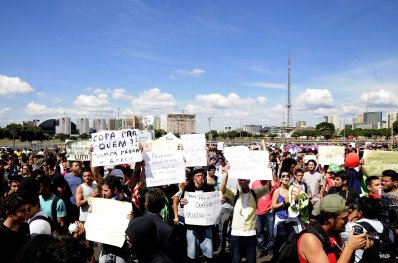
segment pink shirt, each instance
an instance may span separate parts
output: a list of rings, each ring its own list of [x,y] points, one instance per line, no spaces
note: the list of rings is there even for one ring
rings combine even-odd
[[[279,187],[276,183],[275,185],[268,194],[265,195],[259,199],[258,200],[256,212],[257,215],[262,215],[270,211],[271,210],[272,202],[272,197],[274,190],[278,188]],[[260,180],[256,180],[252,185],[252,189],[255,189],[263,186],[266,185],[266,182],[262,183]]]

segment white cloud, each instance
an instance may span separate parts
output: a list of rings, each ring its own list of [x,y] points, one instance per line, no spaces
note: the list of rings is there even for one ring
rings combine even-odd
[[[0,116],[4,116],[7,112],[11,111],[11,108],[3,108],[1,109],[0,110]]]
[[[293,102],[295,108],[303,110],[313,110],[321,108],[329,108],[333,107],[334,103],[334,101],[333,97],[331,93],[328,89],[306,89],[306,90],[298,95],[298,96]]]
[[[111,93],[112,93],[112,97],[115,99],[125,100],[129,100],[133,99],[133,96],[126,94],[126,90],[124,89],[113,89]]]
[[[268,102],[268,99],[266,97],[262,96],[258,97],[257,98],[257,102],[263,104],[264,104]]]
[[[33,89],[30,84],[22,80],[18,77],[11,77],[4,75],[0,75],[0,96],[3,95],[12,95],[23,94],[28,93],[33,91]]]
[[[56,104],[58,104],[62,102],[62,101],[59,97],[55,97],[51,99],[52,102]]]
[[[267,89],[285,89],[287,88],[286,84],[277,83],[263,82],[255,82],[253,83],[245,83],[244,85],[253,87],[257,87]]]
[[[398,96],[392,92],[383,89],[379,89],[381,90],[363,93],[360,97],[360,101],[361,101],[365,103],[369,106],[382,107],[397,106],[398,104]]]
[[[108,95],[104,93],[100,93],[96,95],[79,95],[74,102],[74,106],[81,108],[101,108],[107,106],[111,105],[110,104],[108,100]]]
[[[47,94],[45,92],[41,92],[40,91],[36,92],[36,95],[41,97],[45,97]]]
[[[43,116],[54,117],[58,117],[64,114],[70,114],[71,110],[63,108],[50,108],[43,104],[39,104],[34,102],[29,102],[26,106],[24,110],[27,115],[34,116]]]
[[[197,94],[196,99],[200,105],[210,108],[224,108],[243,107],[247,107],[256,104],[256,100],[261,103],[265,103],[268,99],[265,97],[260,97],[256,99],[248,98],[244,99],[239,97],[240,96],[235,93],[230,93],[226,96],[219,94],[212,94],[198,95]]]
[[[132,100],[133,111],[137,112],[154,114],[155,113],[161,113],[167,112],[174,109],[177,105],[176,101],[173,95],[168,93],[162,93],[159,88],[151,88],[153,89],[146,90],[142,93]]]
[[[191,70],[181,70],[183,69],[176,70],[176,74],[177,73],[181,75],[187,75],[196,77],[200,77],[199,76],[204,74],[205,72],[205,70],[201,69],[195,69],[195,68]]]

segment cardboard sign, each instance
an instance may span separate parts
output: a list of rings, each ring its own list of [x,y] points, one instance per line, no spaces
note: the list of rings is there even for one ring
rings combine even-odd
[[[182,140],[184,159],[185,158],[187,167],[203,166],[207,166],[207,160],[206,143],[205,134],[189,134],[185,135],[180,136]]]
[[[91,144],[91,141],[87,140],[79,141],[70,140],[66,140],[65,143],[67,154],[66,153],[67,160],[74,161],[90,161],[90,152],[89,152]]]
[[[224,155],[228,162],[230,166],[228,173],[229,178],[247,179],[254,180],[272,180],[272,169],[268,167],[269,161],[269,153],[266,151],[253,151],[249,150],[246,146],[237,146],[235,147],[228,147],[224,149]]]
[[[365,174],[368,176],[382,176],[382,171],[390,169],[398,172],[398,152],[387,151],[365,150],[363,155],[364,163],[363,169]]]
[[[191,225],[200,225],[204,226],[216,224],[217,218],[219,216],[221,209],[220,192],[185,192],[184,198],[188,200],[188,204],[184,205],[184,211],[185,223]]]
[[[332,163],[338,164],[339,165],[344,164],[345,147],[341,146],[319,146],[318,151],[319,157],[318,159],[320,164],[324,165],[328,165]]]
[[[122,247],[125,240],[125,231],[129,223],[128,215],[132,209],[132,204],[128,202],[124,202],[110,199],[98,198],[92,198],[92,212],[88,214],[84,227],[85,227],[87,240],[115,246]]]
[[[176,151],[168,151],[146,152],[144,153],[146,181],[147,187],[151,187],[164,185],[175,184],[180,183],[185,181],[185,166],[182,151]]]
[[[142,157],[141,152],[139,148],[138,130],[130,129],[125,130],[111,131],[101,131],[101,132],[92,134],[92,143],[94,150],[92,154],[92,162],[94,167],[101,166],[109,165],[113,165],[136,162],[142,161]]]

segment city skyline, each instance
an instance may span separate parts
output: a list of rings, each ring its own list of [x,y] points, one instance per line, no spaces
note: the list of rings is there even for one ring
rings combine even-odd
[[[309,126],[319,123],[328,115],[339,115],[341,119],[349,119],[361,112],[382,111],[385,117],[388,112],[396,112],[398,105],[398,21],[395,14],[398,2],[389,0],[382,3],[370,1],[309,1],[304,3],[293,1],[253,1],[249,3],[242,1],[206,1],[192,2],[168,1],[76,1],[4,2],[0,3],[0,22],[4,25],[3,34],[6,40],[0,42],[0,124],[3,128],[9,123],[38,119],[42,120],[67,116],[73,118],[121,118],[127,115],[157,116],[178,113],[196,114],[197,132],[209,131],[209,116],[212,129],[221,130],[226,126],[236,128],[253,124],[281,126],[287,112],[288,55],[291,54],[292,124],[304,119]]]

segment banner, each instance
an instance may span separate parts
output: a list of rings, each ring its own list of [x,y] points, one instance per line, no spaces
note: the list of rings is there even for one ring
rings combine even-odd
[[[228,147],[224,149],[224,155],[230,166],[228,173],[229,178],[247,179],[254,180],[272,180],[272,169],[268,167],[269,161],[269,153],[266,151],[253,151],[249,150],[247,146],[238,146],[234,147]]]
[[[66,140],[65,143],[67,154],[66,153],[67,160],[74,161],[90,161],[90,147],[92,143],[88,140],[78,141],[70,140]]]
[[[125,130],[111,131],[101,131],[101,132],[92,134],[92,144],[94,149],[92,155],[92,162],[94,167],[100,166],[111,165],[123,164],[128,163],[138,162],[142,161],[142,157],[141,152],[139,148],[138,130],[130,129]]]
[[[182,151],[176,151],[168,151],[146,152],[144,153],[146,181],[147,187],[151,187],[164,185],[175,184],[180,183],[185,181],[185,166]]]
[[[183,135],[181,136],[183,147],[183,152],[187,167],[202,166],[207,166],[207,161],[206,142],[205,135],[203,134],[186,134],[188,135]]]
[[[185,223],[191,225],[200,225],[204,226],[216,224],[217,218],[219,216],[221,209],[220,195],[218,191],[216,192],[185,192],[184,197],[188,202],[184,207],[184,211]]]
[[[382,176],[382,171],[390,169],[398,172],[398,152],[388,151],[365,150],[363,155],[364,163],[363,169],[365,174],[368,176]]]
[[[122,248],[125,240],[125,231],[129,223],[128,215],[132,210],[132,204],[128,202],[124,202],[110,199],[98,198],[92,198],[92,212],[88,214],[84,227],[85,227],[87,240],[115,246]]]
[[[324,165],[328,165],[332,163],[338,164],[339,165],[344,164],[345,148],[342,146],[319,146],[318,151],[319,157],[318,159],[320,164]]]

